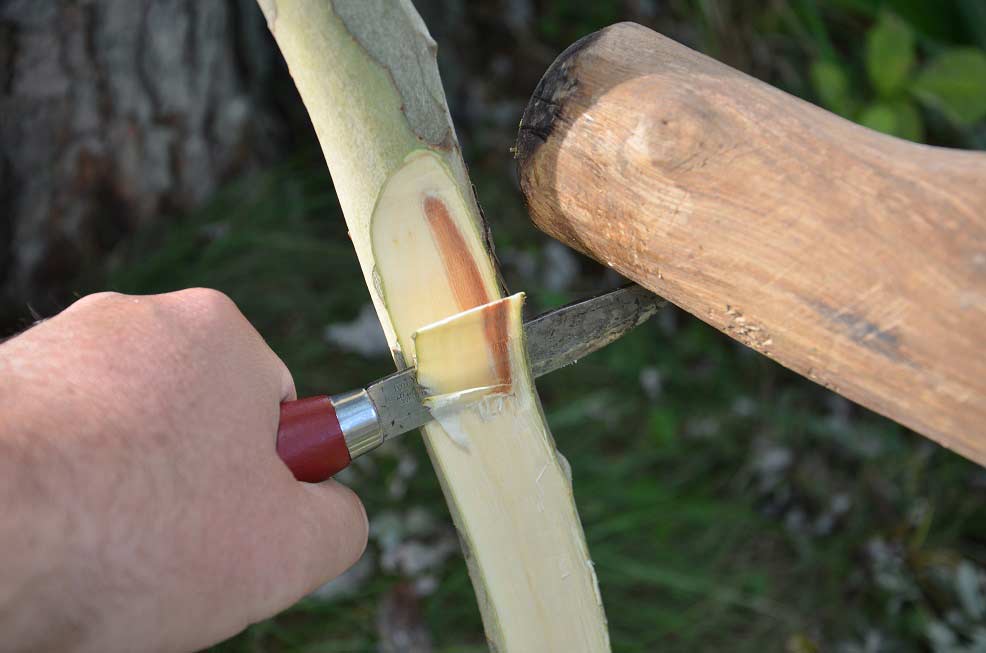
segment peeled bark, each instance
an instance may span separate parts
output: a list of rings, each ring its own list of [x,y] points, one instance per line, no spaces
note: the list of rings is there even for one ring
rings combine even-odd
[[[321,142],[368,287],[399,367],[417,362],[438,420],[422,430],[460,536],[491,646],[498,651],[603,651],[609,648],[604,614],[565,468],[546,427],[524,354],[518,297],[503,300],[486,234],[450,121],[435,60],[436,45],[408,0],[259,0],[304,101]]]

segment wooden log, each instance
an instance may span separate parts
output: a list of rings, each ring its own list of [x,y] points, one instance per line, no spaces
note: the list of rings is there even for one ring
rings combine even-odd
[[[639,25],[624,22],[588,36],[561,54],[540,82],[523,117],[516,151],[522,188],[534,223],[542,230],[647,287],[748,346],[852,400],[893,419],[982,464],[986,464],[986,154],[919,145],[867,130],[708,58]]]
[[[435,58],[436,46],[410,0],[259,0],[311,118],[321,144],[370,293],[399,367],[416,364],[438,408],[422,432],[461,540],[491,648],[498,652],[565,651],[592,653],[609,651],[609,638],[599,592],[572,493],[571,481],[545,422],[524,352],[519,296],[503,299],[489,243],[449,116]]]

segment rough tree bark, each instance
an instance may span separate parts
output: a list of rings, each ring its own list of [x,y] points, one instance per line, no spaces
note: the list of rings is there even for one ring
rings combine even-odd
[[[24,317],[26,304],[44,313],[58,308],[69,296],[78,271],[102,256],[123,236],[142,223],[163,214],[190,209],[209,195],[222,181],[249,168],[271,151],[270,112],[255,98],[276,59],[261,15],[252,0],[79,0],[71,2],[0,0],[0,68],[2,79],[0,135],[0,336],[15,316]]]

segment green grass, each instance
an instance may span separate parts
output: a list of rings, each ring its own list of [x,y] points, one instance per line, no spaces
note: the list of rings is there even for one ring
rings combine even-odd
[[[889,650],[927,650],[927,626],[961,604],[952,587],[933,578],[965,559],[981,571],[986,567],[986,517],[981,470],[880,418],[853,407],[745,349],[674,308],[608,348],[539,382],[546,413],[561,451],[572,464],[577,501],[600,580],[615,651],[828,650],[877,630],[895,644]],[[245,180],[221,194],[204,210],[133,241],[102,286],[144,294],[200,285],[225,290],[291,367],[301,393],[334,392],[361,384],[392,369],[385,358],[370,360],[334,349],[322,339],[325,325],[353,318],[368,297],[326,174],[311,160]],[[216,651],[376,651],[378,608],[397,583],[413,580],[380,568],[379,540],[369,548],[377,564],[355,594],[335,601],[311,599],[217,647]],[[448,529],[448,514],[419,437],[413,432],[377,452],[349,476],[372,516],[421,509],[437,521],[436,534]],[[455,555],[433,570],[438,589],[421,598],[421,614],[439,652],[486,650],[479,617],[463,561]],[[479,173],[480,194],[497,197],[499,250],[537,252],[543,240],[529,229],[509,189]],[[660,392],[649,398],[639,383],[642,368],[653,368],[660,377]],[[418,463],[403,492],[392,491],[402,458]],[[827,528],[815,529],[837,495],[849,506]],[[537,295],[538,281],[507,268],[509,284]],[[877,569],[868,552],[877,540],[893,553],[886,569]],[[603,284],[595,268],[586,264],[575,286],[586,290]],[[771,450],[789,463],[771,471],[762,465]],[[553,293],[548,304],[573,298],[571,293]]]
[[[560,449],[571,463],[578,506],[596,566],[616,651],[811,651],[972,653],[986,651],[986,479],[985,471],[777,366],[676,309],[672,309],[601,352],[538,382],[545,410]],[[203,210],[136,237],[104,271],[96,271],[90,286],[138,293],[161,292],[196,285],[216,287],[228,293],[292,369],[301,395],[355,387],[393,369],[387,358],[367,359],[335,349],[322,338],[325,325],[351,320],[369,299],[322,161],[313,155],[229,187]],[[985,32],[963,16],[977,14],[976,0],[943,2],[854,0],[759,3],[674,0],[669,4],[671,17],[707,51],[750,68],[772,82],[858,119],[873,105],[909,103],[906,134],[949,145],[984,146],[985,123],[953,124],[909,86],[942,53],[953,47],[986,49]],[[389,533],[370,538],[370,572],[350,595],[332,600],[310,598],[214,649],[231,652],[377,651],[379,614],[400,585],[421,580],[384,563]],[[596,265],[581,260],[578,275],[566,291],[550,290],[543,279],[545,237],[534,232],[502,168],[505,154],[476,146],[466,157],[493,231],[509,288],[528,291],[533,310],[540,310],[601,289],[611,282]],[[373,523],[411,524],[411,512],[431,517],[432,527],[395,536],[429,546],[449,535],[450,519],[420,439],[414,432],[376,451],[346,477],[363,498]],[[420,618],[440,653],[486,651],[481,623],[463,560],[453,555],[425,573],[437,582],[419,601]],[[592,29],[624,17],[622,2],[553,2],[542,6],[534,34],[556,51]],[[915,56],[912,76],[889,81],[867,75],[867,58],[888,59]],[[913,39],[867,38],[873,29],[902,29],[887,14],[902,16]],[[497,141],[475,133],[463,142]],[[651,394],[640,383],[645,368]],[[964,115],[979,106],[974,95]]]

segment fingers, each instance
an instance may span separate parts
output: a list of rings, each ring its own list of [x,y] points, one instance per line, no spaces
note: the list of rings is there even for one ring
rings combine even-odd
[[[283,361],[272,352],[281,368],[281,402],[288,401],[292,401],[297,399],[297,394],[295,385],[292,374]]]
[[[352,490],[332,480],[319,484],[298,483],[291,479],[293,496],[278,502],[279,512],[274,524],[266,525],[270,532],[277,532],[276,550],[266,552],[267,559],[262,565],[266,578],[259,583],[268,590],[257,596],[252,609],[251,621],[258,621],[279,612],[347,570],[361,557],[366,547],[368,534],[368,521],[362,502]]]
[[[312,575],[308,581],[316,587],[344,572],[361,557],[366,547],[368,535],[368,519],[362,502],[353,490],[333,480],[317,484],[298,484],[307,498],[299,503],[306,506],[309,516],[318,522],[318,528],[314,531],[312,540],[305,543],[311,555]]]

